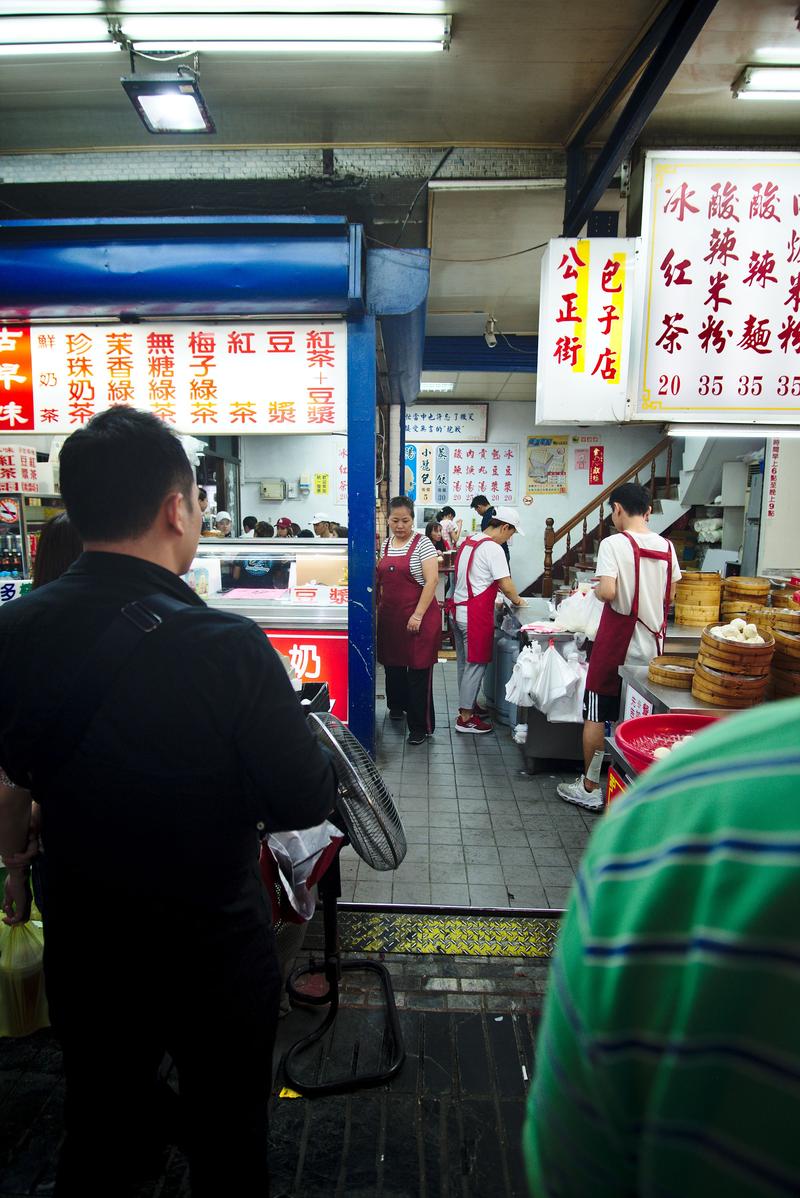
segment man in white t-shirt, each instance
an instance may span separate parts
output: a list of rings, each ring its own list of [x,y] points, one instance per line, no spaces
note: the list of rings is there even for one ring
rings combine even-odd
[[[598,579],[594,593],[606,605],[592,649],[584,699],[583,745],[585,773],[573,783],[561,783],[556,790],[564,800],[591,810],[601,810],[605,802],[599,780],[604,748],[605,723],[618,721],[621,683],[618,671],[621,665],[645,665],[662,651],[667,611],[681,573],[672,543],[649,530],[650,494],[638,483],[626,483],[613,490],[609,498],[612,522],[618,534],[601,540],[596,565]]]
[[[491,662],[493,650],[495,598],[499,589],[516,607],[524,604],[511,578],[504,547],[519,530],[520,514],[512,507],[498,507],[485,532],[473,534],[463,542],[456,560],[456,585],[447,609],[455,612],[455,635],[459,691],[459,713],[455,726],[457,732],[477,734],[492,732],[492,725],[486,718],[486,711],[476,704],[487,663]]]

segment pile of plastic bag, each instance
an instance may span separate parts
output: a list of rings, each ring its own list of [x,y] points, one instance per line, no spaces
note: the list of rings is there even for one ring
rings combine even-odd
[[[596,596],[593,588],[586,591],[577,590],[562,601],[557,610],[557,621],[560,627],[571,632],[584,635],[591,640],[595,639],[598,629],[604,605]]]
[[[505,698],[518,707],[536,707],[552,722],[583,722],[582,708],[587,668],[584,655],[573,643],[568,646],[562,655],[552,642],[544,652],[539,644],[527,646],[521,651],[506,687]]]

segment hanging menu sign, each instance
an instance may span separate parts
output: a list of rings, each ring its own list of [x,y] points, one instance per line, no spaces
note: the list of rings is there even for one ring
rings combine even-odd
[[[644,289],[640,385],[630,413],[633,419],[688,421],[800,422],[800,155],[787,153],[683,152],[655,152],[647,157],[642,228],[645,256],[641,275]]]
[[[238,435],[255,432],[277,434],[346,432],[347,386],[347,329],[344,321],[218,324],[200,321],[196,323],[118,325],[0,326],[0,432],[71,433],[100,411],[119,405],[149,410],[181,432]]]
[[[406,440],[417,442],[426,439],[438,442],[465,442],[486,441],[488,404],[430,405],[423,400],[405,408],[405,432]]]
[[[451,444],[419,444],[407,443],[405,463],[405,494],[417,503],[440,506],[444,504],[469,504],[475,495],[484,494],[492,505],[515,503],[518,489],[518,463],[519,451],[517,445]]]

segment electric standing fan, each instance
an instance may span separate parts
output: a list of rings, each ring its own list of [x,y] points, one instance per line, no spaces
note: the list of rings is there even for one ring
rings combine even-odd
[[[317,1096],[347,1092],[384,1083],[397,1074],[406,1058],[390,974],[383,964],[365,959],[342,962],[338,942],[337,903],[342,894],[338,851],[317,885],[323,909],[325,959],[294,971],[287,982],[288,996],[305,1005],[329,1005],[328,1013],[319,1027],[288,1050],[282,1065],[289,1086],[306,1095]],[[313,713],[306,717],[316,736],[332,757],[338,780],[338,794],[333,821],[341,825],[349,841],[360,857],[376,870],[385,871],[396,869],[404,859],[407,847],[401,820],[391,795],[374,763],[347,727],[331,713]],[[342,972],[370,971],[378,976],[384,997],[387,1020],[386,1050],[390,1055],[387,1066],[380,1072],[317,1083],[306,1082],[293,1072],[298,1057],[322,1039],[335,1022],[339,1006],[339,988]],[[295,989],[299,977],[324,973],[328,986],[327,992],[320,996],[309,995]]]

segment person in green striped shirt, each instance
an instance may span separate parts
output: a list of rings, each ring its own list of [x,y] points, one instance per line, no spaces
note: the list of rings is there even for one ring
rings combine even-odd
[[[800,1196],[800,701],[777,702],[724,719],[675,750],[614,803],[596,828],[578,874],[551,972],[524,1137],[530,1187],[536,1198],[717,1198]]]

